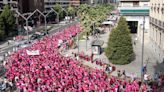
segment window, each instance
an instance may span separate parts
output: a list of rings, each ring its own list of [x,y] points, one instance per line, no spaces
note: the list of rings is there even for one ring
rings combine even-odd
[[[162,26],[161,23],[162,23],[159,19],[159,24],[157,24],[161,27]]]
[[[159,46],[161,46],[161,31],[160,33],[160,40],[159,38],[160,42],[159,40]]]
[[[156,13],[156,5],[155,3],[154,10]]]
[[[148,4],[144,4],[143,6],[148,6]]]
[[[156,27],[156,31],[155,34],[156,32],[156,37],[155,41],[157,42],[157,29]]]
[[[157,24],[157,19],[155,19],[155,24]]]
[[[160,5],[159,3],[157,9],[157,10],[159,14]]]
[[[152,18],[152,22],[154,23],[154,18]]]
[[[135,2],[133,2],[133,6],[136,7],[140,6],[139,5],[139,2],[137,1]]]
[[[153,11],[153,3],[151,6],[151,10]]]
[[[164,13],[164,4],[162,4],[162,6],[161,11],[163,15]]]

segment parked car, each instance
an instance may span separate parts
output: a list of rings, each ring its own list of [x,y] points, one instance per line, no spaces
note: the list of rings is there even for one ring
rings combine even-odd
[[[23,40],[21,41],[16,41],[15,44],[16,47],[20,47],[20,46],[25,44],[28,43],[27,40]]]
[[[31,36],[30,39],[30,40],[34,40],[39,39],[46,35],[46,33],[44,32],[37,32]]]

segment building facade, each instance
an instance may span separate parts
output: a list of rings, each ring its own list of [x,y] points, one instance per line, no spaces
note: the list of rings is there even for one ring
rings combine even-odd
[[[44,1],[42,0],[18,0],[19,5],[18,3],[19,8],[19,12],[23,13],[32,12],[37,9],[41,10],[39,11],[44,11]]]
[[[150,0],[150,8],[151,6],[150,11],[150,32],[149,36],[151,41],[152,41],[152,44],[151,44],[153,52],[155,53],[156,57],[158,57],[157,59],[159,62],[164,60],[164,0]]]
[[[120,15],[125,17],[130,27],[132,33],[137,33],[137,37],[141,42],[142,37],[141,39],[142,36],[143,22],[145,19],[145,32],[148,32],[149,30],[149,8],[150,8],[149,4],[149,0],[119,0],[118,8],[120,13]]]
[[[13,10],[18,10],[18,0],[0,0],[0,11],[3,11],[3,6],[5,5],[9,5],[12,11]]]
[[[89,1],[91,0],[80,0],[80,4],[89,4]]]
[[[75,6],[76,7],[80,5],[80,0],[70,0],[70,5]]]
[[[44,1],[42,0],[28,0],[29,2],[29,8],[30,12],[36,10],[37,9],[41,11],[44,11]]]
[[[72,5],[76,7],[80,5],[80,0],[44,0],[44,5],[45,11],[48,11],[56,5],[54,4],[59,4],[64,8],[69,7],[67,6]]]

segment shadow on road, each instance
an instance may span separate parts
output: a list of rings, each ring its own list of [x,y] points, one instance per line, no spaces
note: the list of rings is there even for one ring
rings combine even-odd
[[[156,60],[156,65],[154,67],[155,73],[158,73],[160,75],[164,75],[164,62],[160,63],[157,61]]]
[[[6,71],[5,67],[0,65],[0,77],[4,76],[6,72]]]

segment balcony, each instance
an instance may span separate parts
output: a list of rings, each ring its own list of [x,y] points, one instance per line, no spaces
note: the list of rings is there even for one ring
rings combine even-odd
[[[150,23],[162,29],[164,29],[164,22],[161,21],[153,18],[151,16],[150,18]]]
[[[149,15],[149,7],[148,6],[144,6],[140,7],[142,6],[136,7],[127,7],[123,6],[125,7],[120,7],[118,8],[120,12],[120,15],[132,15],[136,16],[143,15]]]

